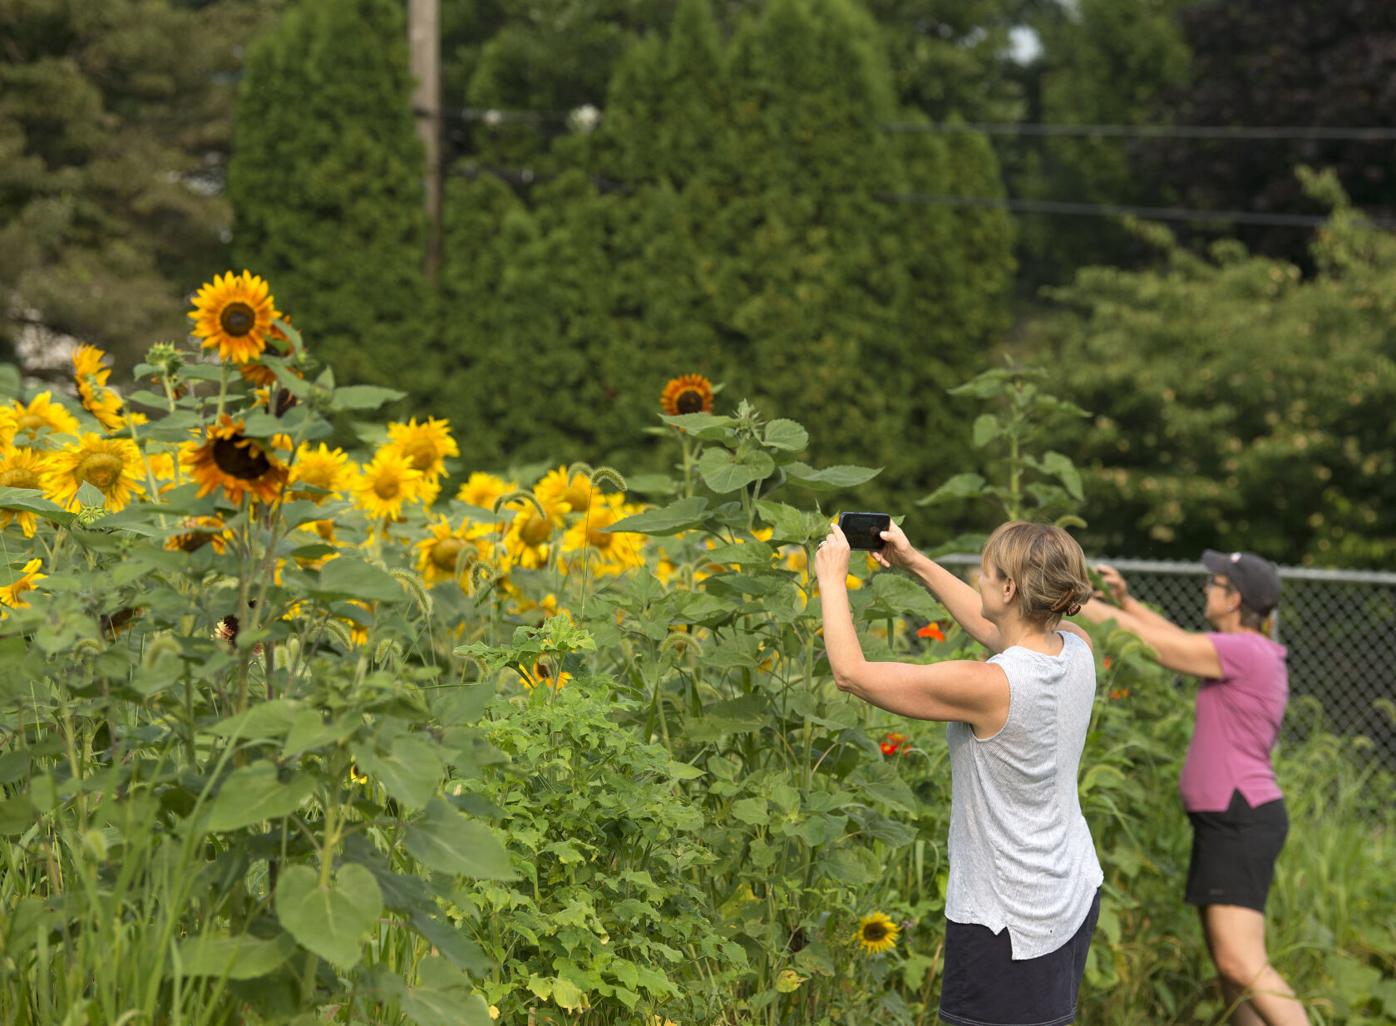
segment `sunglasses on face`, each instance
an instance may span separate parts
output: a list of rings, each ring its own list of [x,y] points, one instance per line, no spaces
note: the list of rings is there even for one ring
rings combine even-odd
[[[1216,578],[1210,578],[1203,582],[1204,592],[1213,588],[1220,588],[1227,592],[1231,592],[1235,590],[1230,581],[1224,578],[1220,579]]]

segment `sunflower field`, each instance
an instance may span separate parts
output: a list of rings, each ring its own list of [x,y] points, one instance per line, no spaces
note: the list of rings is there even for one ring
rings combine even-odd
[[[830,520],[818,497],[871,481],[875,468],[805,464],[806,429],[739,401],[718,413],[714,386],[699,374],[677,377],[658,399],[655,444],[672,447],[673,473],[627,477],[622,469],[581,464],[499,468],[487,453],[461,453],[448,422],[421,411],[402,421],[373,419],[400,392],[336,381],[260,277],[222,274],[195,296],[190,343],[154,345],[130,389],[117,393],[100,349],[83,345],[73,356],[76,399],[44,392],[0,405],[0,612],[0,1021],[18,1024],[576,1024],[829,1024],[925,1022],[936,1010],[946,875],[949,771],[939,725],[898,720],[838,692],[822,654],[818,592],[806,567]],[[1189,698],[1130,636],[1100,631],[1098,704],[1082,769],[1081,796],[1106,872],[1105,901],[1087,972],[1082,1023],[1202,1022],[1220,1013],[1195,922],[1179,901],[1187,832],[1172,789],[1190,727]],[[1271,948],[1318,1022],[1387,1023],[1396,1012],[1392,905],[1390,788],[1301,707],[1302,728],[1279,760],[1297,838],[1279,864]],[[868,657],[921,661],[983,655],[910,579],[858,564],[848,581]],[[963,478],[949,492],[1058,504],[1078,497],[1070,461],[1022,454],[1008,489]],[[981,439],[1021,441],[1028,393],[998,371],[969,390],[986,402],[1017,397]]]

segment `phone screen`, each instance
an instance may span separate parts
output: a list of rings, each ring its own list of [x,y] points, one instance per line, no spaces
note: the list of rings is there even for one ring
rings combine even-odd
[[[885,544],[879,533],[889,529],[891,521],[890,514],[866,512],[850,512],[841,514],[839,518],[839,526],[847,538],[851,548],[872,551],[880,550]]]

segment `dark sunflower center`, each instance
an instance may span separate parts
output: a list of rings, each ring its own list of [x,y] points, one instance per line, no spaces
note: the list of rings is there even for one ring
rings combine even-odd
[[[272,468],[270,462],[258,447],[246,441],[233,438],[221,438],[214,441],[212,451],[213,461],[223,473],[244,481],[255,481]]]
[[[431,562],[439,569],[449,572],[454,572],[463,544],[461,540],[454,538],[446,538],[433,545],[430,552]]]
[[[589,482],[581,476],[576,476],[563,496],[563,501],[567,502],[573,511],[580,511],[585,509],[590,501],[591,490]]]
[[[77,468],[77,477],[104,492],[109,491],[121,475],[124,465],[120,457],[108,454],[94,454],[84,458]]]
[[[33,471],[23,467],[18,467],[0,472],[0,487],[37,489],[41,487],[38,475]]]
[[[198,550],[213,540],[213,534],[195,531],[176,536],[175,543],[178,549],[182,551],[191,553]]]
[[[373,486],[375,494],[382,500],[390,501],[398,497],[401,491],[401,485],[396,477],[382,477],[375,481]]]
[[[884,924],[878,923],[869,923],[864,928],[864,938],[869,941],[874,942],[883,940],[887,935],[887,930]]]
[[[228,304],[222,311],[219,318],[220,327],[225,334],[232,337],[241,337],[247,335],[252,329],[256,322],[256,314],[252,307],[241,301]]]
[[[534,514],[529,514],[529,518],[520,529],[520,536],[527,545],[534,546],[540,545],[550,537],[552,530],[551,525],[545,518],[541,518]]]
[[[422,441],[411,446],[406,453],[413,468],[419,471],[424,471],[431,467],[437,458],[435,447],[430,441]]]
[[[678,395],[675,405],[680,414],[689,414],[703,411],[704,400],[701,393],[692,389],[686,389]]]

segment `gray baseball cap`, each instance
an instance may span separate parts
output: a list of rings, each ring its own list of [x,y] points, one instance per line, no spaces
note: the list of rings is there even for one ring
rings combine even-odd
[[[1279,602],[1281,585],[1277,566],[1252,552],[1235,552],[1225,553],[1208,549],[1202,554],[1202,561],[1205,567],[1212,572],[1226,576],[1240,594],[1245,605],[1261,617],[1271,612]]]

